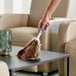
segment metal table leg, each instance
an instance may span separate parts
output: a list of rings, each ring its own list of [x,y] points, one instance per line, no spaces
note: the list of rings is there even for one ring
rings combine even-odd
[[[16,76],[16,73],[10,70],[10,76]]]
[[[70,57],[67,57],[67,76],[70,76]]]

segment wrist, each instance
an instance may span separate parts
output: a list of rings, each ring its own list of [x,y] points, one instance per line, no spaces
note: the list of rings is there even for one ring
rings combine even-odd
[[[51,19],[51,14],[48,13],[50,12],[46,12],[44,16],[44,18],[49,19]]]

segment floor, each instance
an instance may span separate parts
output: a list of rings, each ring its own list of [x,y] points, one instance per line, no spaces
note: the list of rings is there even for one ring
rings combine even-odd
[[[18,72],[17,72],[13,75],[16,76],[42,76],[42,74],[38,73],[40,74],[32,73],[31,73],[20,71]],[[48,76],[59,76],[57,71],[55,72],[49,73],[49,75]],[[44,76],[47,76],[47,75],[44,74]]]

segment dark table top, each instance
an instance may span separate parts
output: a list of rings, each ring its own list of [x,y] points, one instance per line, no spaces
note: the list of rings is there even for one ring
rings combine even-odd
[[[54,61],[58,60],[63,59],[70,56],[69,54],[57,53],[59,52],[45,51],[41,50],[40,59],[41,60],[35,61],[28,61],[19,59],[16,55],[17,55],[17,52],[23,47],[13,46],[12,47],[12,53],[11,51],[10,56],[5,56],[7,57],[3,56],[0,56],[0,61],[5,61],[7,64],[10,70],[11,68],[12,71],[16,71],[20,70],[31,67],[32,66],[41,64]]]

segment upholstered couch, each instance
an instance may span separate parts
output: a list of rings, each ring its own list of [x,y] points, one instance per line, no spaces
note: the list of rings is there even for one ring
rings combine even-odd
[[[0,27],[1,31],[3,29],[8,29],[12,31],[12,41],[13,45],[19,46],[23,46],[30,40],[34,37],[36,37],[38,33],[40,28],[39,29],[38,24],[42,17],[44,12],[45,11],[47,6],[48,6],[50,0],[32,0],[31,9],[30,14],[6,14],[1,16],[0,19]],[[50,27],[51,26],[49,26],[46,32],[47,33],[42,34],[40,41],[41,39],[42,48],[40,49],[47,50],[56,50],[54,49],[53,49],[52,45],[52,41],[53,39],[50,33],[49,34]],[[57,69],[56,63],[46,63],[48,64],[44,64],[37,66],[31,67],[30,69],[26,69],[29,70],[36,72],[38,71],[45,72],[49,72]],[[56,10],[54,14],[53,13],[53,18],[54,16],[57,17],[65,17],[67,16],[67,12],[69,0],[62,0],[59,6]],[[65,4],[65,7],[62,5]],[[61,7],[64,7],[62,10]],[[66,1],[66,5],[65,3]]]

